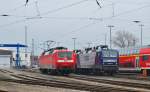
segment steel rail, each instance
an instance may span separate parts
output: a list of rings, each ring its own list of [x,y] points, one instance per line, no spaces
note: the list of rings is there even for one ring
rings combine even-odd
[[[95,85],[89,84],[78,82],[69,82],[61,80],[46,79],[32,76],[27,75],[23,74],[9,74],[12,76],[18,78],[16,79],[1,79],[1,81],[13,82],[23,84],[37,85],[44,86],[56,87],[63,88],[73,89],[80,90],[95,92],[106,92],[104,91],[109,92],[136,92],[136,91],[124,89],[120,89],[112,87],[108,87],[103,85]]]
[[[116,85],[121,86],[131,87],[136,88],[140,88],[149,89],[150,91],[150,84],[137,83],[124,81],[119,81],[106,79],[102,79],[94,77],[81,75],[82,76],[78,75],[70,75],[69,78],[73,78],[76,79],[89,81],[103,83]]]

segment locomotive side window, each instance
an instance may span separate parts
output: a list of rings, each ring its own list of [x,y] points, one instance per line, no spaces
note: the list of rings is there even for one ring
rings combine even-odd
[[[143,61],[146,61],[150,58],[149,57],[148,55],[143,55],[145,56],[142,56]]]

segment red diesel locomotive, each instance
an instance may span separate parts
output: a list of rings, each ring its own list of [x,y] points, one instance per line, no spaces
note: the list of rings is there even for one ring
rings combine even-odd
[[[119,54],[120,54],[119,57],[119,68],[120,66],[119,70],[122,71],[137,71],[141,72],[144,68],[145,69],[149,72],[150,68],[150,47],[140,47],[142,48],[127,49],[125,49],[121,50]]]
[[[76,59],[76,55],[73,51],[66,49],[68,48],[60,47],[55,47],[57,48],[53,48],[49,50],[43,52],[41,56],[39,58],[39,63],[40,71],[43,73],[56,74],[61,73],[59,74],[64,74],[72,72],[75,70]]]

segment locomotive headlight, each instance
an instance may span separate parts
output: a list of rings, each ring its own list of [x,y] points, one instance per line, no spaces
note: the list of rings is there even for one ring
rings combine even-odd
[[[57,62],[65,62],[65,60],[57,60]]]
[[[73,62],[73,60],[67,60],[67,62]]]
[[[116,62],[116,60],[105,60],[105,62]]]
[[[75,62],[72,60],[57,60],[57,62]]]

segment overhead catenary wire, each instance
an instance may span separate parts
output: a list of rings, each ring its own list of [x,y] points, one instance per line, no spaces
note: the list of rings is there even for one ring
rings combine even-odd
[[[109,3],[122,4],[133,5],[146,4],[150,3],[150,2],[144,2],[141,0],[142,1],[140,2],[136,2],[132,0],[129,0],[132,2],[122,2],[122,0],[116,0],[116,3],[115,0],[111,1],[113,0],[101,0]],[[150,0],[146,0],[148,1]],[[125,0],[125,1],[126,1],[127,0]],[[121,1],[121,2],[120,3],[120,1]],[[139,0],[139,1],[140,1],[140,0]]]
[[[51,13],[59,11],[63,9],[69,8],[82,3],[86,1],[90,1],[88,0],[81,0],[83,1],[76,2],[62,7],[51,10],[50,10],[41,14],[45,15],[43,14],[47,13]],[[35,19],[34,17],[38,17],[36,16],[27,16],[21,15],[7,14],[1,14],[0,16],[4,16],[7,15],[5,16],[18,17],[25,17],[23,18],[28,17],[26,18],[30,17],[31,20],[32,18]],[[29,4],[34,4],[35,2],[36,6],[37,15],[41,15],[40,14],[39,8],[37,4],[37,0]],[[20,8],[25,5],[23,3],[23,5],[19,7],[17,8],[15,8],[15,10]],[[44,18],[51,18],[49,17],[41,17]],[[56,19],[55,17],[54,19]],[[11,9],[11,11],[12,11],[12,10]],[[58,17],[58,19],[59,19],[59,18]]]
[[[102,21],[107,20],[120,16],[128,13],[135,12],[137,10],[142,9],[146,7],[150,7],[150,5],[145,5],[147,6],[142,6],[142,7],[131,10],[123,12],[113,16],[102,18],[91,18],[91,20],[101,20],[99,21],[87,24],[83,26],[73,30],[69,32],[67,32],[67,34],[71,34],[75,32],[81,31],[85,31],[81,29],[83,29],[87,28],[93,25],[97,24]],[[65,35],[61,35],[61,39],[62,39],[67,36]]]
[[[67,8],[80,4],[86,1],[89,1],[89,0],[81,0],[82,1],[77,2],[58,8],[46,12],[48,12],[42,13],[43,16],[45,14],[53,13],[61,10]],[[41,13],[39,12],[39,8],[38,9],[37,0],[31,3],[32,4],[32,3],[36,3],[36,9],[39,15]],[[135,10],[131,10],[131,12],[139,9],[144,8],[148,6],[149,7],[149,5],[146,5],[146,6],[140,7],[135,9]],[[16,16],[16,17],[34,17],[34,16],[17,16],[17,15],[12,15],[13,16],[15,17]],[[11,15],[8,14],[3,14],[3,15],[7,15],[8,16],[8,15],[11,16]],[[130,11],[127,11],[127,13]],[[111,4],[111,5],[113,5]],[[96,0],[97,1],[97,0]],[[113,4],[114,4],[114,3]],[[18,8],[19,8],[19,7]],[[36,17],[36,16],[35,16]]]
[[[87,19],[87,20],[98,20],[98,21],[101,20],[101,21],[103,20],[104,21],[105,19],[102,18],[91,18],[90,17],[88,18],[88,17],[82,17],[80,18],[80,17],[78,18],[78,17],[74,17],[74,18],[71,17],[59,17],[57,18],[57,17],[41,17],[43,19],[46,18],[46,19],[64,19],[65,20],[79,19],[79,20],[82,20],[82,19],[84,20],[85,19],[86,20]],[[83,26],[83,27],[77,28],[78,29],[72,30],[72,32],[69,33],[70,34],[70,33],[73,33],[76,32],[79,29],[79,31],[85,28],[87,28],[95,24],[98,24],[94,22],[94,23],[90,23],[90,24],[85,25],[85,27]],[[132,12],[136,12],[137,10],[141,10],[138,8],[137,9],[129,10],[129,11],[126,11],[118,14],[114,16],[120,16],[120,15],[124,15],[124,14],[132,13]],[[32,20],[32,19],[38,19],[38,17],[37,16],[22,16],[23,17],[25,18],[25,20],[28,20],[31,19]],[[24,21],[17,21],[15,22],[14,23],[13,22],[9,24],[10,26],[11,24],[16,24],[16,23],[24,22]],[[140,8],[143,9],[144,7]],[[54,11],[54,12],[57,12],[57,11]],[[17,16],[17,15],[14,15],[14,16]],[[7,24],[5,26],[7,26]],[[149,6],[148,6],[149,7]],[[65,8],[64,9],[65,9]],[[59,10],[58,10],[59,11]],[[52,12],[53,13],[53,12]],[[21,16],[20,16],[21,17]],[[1,26],[0,26],[1,27]],[[65,36],[66,36],[66,35]]]
[[[26,6],[31,5],[35,3],[34,1],[30,3],[28,1],[28,4],[22,4],[12,9],[6,10],[6,13],[9,13],[7,12],[11,13],[17,11],[17,10],[25,7],[25,6],[28,7]]]
[[[28,16],[30,17],[22,16],[27,19],[23,20],[18,21],[18,20],[14,22],[6,24],[5,26],[19,23],[23,22],[30,19],[29,18],[32,20],[33,19],[37,19],[39,18],[32,16]],[[85,28],[90,27],[91,25],[98,24],[96,23],[92,23],[94,24],[89,24],[85,25],[85,27],[84,26],[79,28],[77,28],[77,31],[78,29],[81,30]],[[86,18],[82,17],[84,18],[79,18],[80,20],[84,19],[91,20],[102,20],[99,18],[95,19],[97,18]],[[79,19],[77,18],[61,18],[64,19]],[[54,18],[46,17],[41,17],[44,18],[52,19]],[[71,31],[74,31],[72,32],[70,33],[76,32],[76,29]],[[55,19],[57,19],[56,17]],[[65,9],[65,8],[64,7],[64,9]],[[58,11],[59,11],[59,10],[58,9]],[[56,11],[55,10],[55,12],[56,12]],[[31,19],[31,17],[32,17],[32,18]],[[58,19],[59,19],[59,18],[58,17]],[[1,26],[0,25],[0,27],[1,27]]]
[[[82,0],[68,5],[66,5],[62,7],[51,10],[50,10],[46,12],[40,14],[42,15],[47,15],[51,13],[53,13],[59,11],[63,9],[69,8],[80,4],[85,2],[86,1],[90,1],[88,0]]]
[[[53,13],[64,9],[69,8],[82,3],[86,1],[90,1],[88,0],[82,0],[68,5],[66,5],[62,7],[51,10],[48,11],[40,14],[39,8],[37,4],[39,2],[35,1],[31,3],[34,3],[36,4],[36,10],[38,14],[36,15],[43,15]],[[36,17],[38,16],[21,16],[8,14],[1,14],[0,16],[8,16],[21,17],[33,17],[31,18]],[[24,5],[20,6],[21,7]],[[17,9],[20,7],[16,8]]]
[[[45,17],[41,16],[43,17],[31,16],[23,16],[11,15],[7,15],[3,14],[5,15],[0,15],[6,17],[11,16],[18,17],[22,17],[25,19],[21,19],[19,22],[20,24],[20,22],[24,22],[26,20],[32,19],[36,19],[49,18],[53,18],[57,19],[56,17]],[[150,5],[146,5],[138,8],[123,12],[113,16],[114,17],[120,16],[126,14],[139,11],[141,9],[148,7],[150,7]],[[110,19],[113,17],[101,18],[86,18],[82,17],[84,18],[78,18],[81,19],[96,20],[103,20],[104,21],[106,19]],[[19,20],[9,23],[1,25],[0,26],[0,27],[4,27],[8,25],[9,25],[13,24],[11,25],[18,23],[18,21]],[[54,10],[58,10],[60,9],[58,8],[53,10],[52,11],[51,10],[51,14],[52,12],[53,11],[53,12],[57,12]],[[61,10],[66,8],[67,6],[65,8],[61,7],[63,8],[60,8]],[[88,0],[84,0],[82,1],[86,1]],[[64,18],[64,19],[68,19],[66,18],[68,17]],[[74,3],[75,4],[70,4],[72,5],[76,4]],[[58,20],[59,19],[61,18],[58,18]],[[76,19],[78,19],[77,17]],[[78,3],[79,5],[79,2]],[[63,20],[63,17],[62,18]],[[69,20],[69,17],[68,18]],[[71,20],[71,17],[70,18]]]
[[[23,20],[19,20],[11,22],[6,24],[0,25],[0,27],[5,27],[19,23],[27,21],[26,19],[21,19]]]
[[[138,8],[130,10],[123,12],[120,13],[115,15],[114,13],[113,17],[117,17],[123,15],[125,15],[131,13],[136,12],[147,7],[150,7],[150,4],[140,7],[138,7]],[[93,20],[98,20],[102,18],[100,18],[90,18]]]
[[[113,15],[113,16],[120,16],[120,15],[128,14],[128,13],[136,12],[144,8],[146,8],[146,7],[150,7],[150,4],[134,9],[120,13],[116,15]],[[0,15],[0,16],[7,16],[8,17],[8,16],[13,16],[13,17],[23,17],[23,18],[32,19],[32,18],[34,19],[37,18],[37,16],[20,16],[20,15],[9,15],[9,14],[2,14],[2,15]],[[61,7],[61,8],[56,8],[57,9],[51,10],[51,12],[49,11],[49,13],[58,12],[54,10],[58,10],[59,11],[59,9],[65,9],[64,7]],[[99,18],[93,18],[91,17],[91,18],[89,17],[89,18],[85,18],[85,19],[90,19],[90,20],[99,20]],[[54,19],[57,19],[57,17],[43,17],[42,15],[41,18],[54,18]],[[67,17],[64,17],[64,19],[69,19],[70,18],[71,19],[74,19],[70,17],[67,18]],[[71,5],[74,5],[74,4],[79,4],[79,2],[73,3]],[[63,17],[60,18],[59,16],[58,19],[63,19]],[[64,6],[67,7],[68,5]],[[82,17],[81,19],[83,19]],[[80,2],[81,3],[81,1]],[[85,0],[84,0],[85,1]],[[86,1],[87,1],[87,0]],[[69,6],[70,6],[70,5]],[[69,7],[68,8],[69,8]],[[46,12],[45,12],[46,13]],[[48,13],[48,12],[47,13]],[[44,14],[44,13],[43,13]],[[77,19],[77,18],[76,18]],[[80,19],[80,18],[79,18]]]
[[[51,10],[41,14],[42,15],[43,15],[55,12],[68,8],[69,8],[82,3],[86,1],[89,1],[87,0],[83,0],[76,2],[62,7],[54,9],[55,10]],[[23,16],[11,15],[7,14],[4,14],[0,15],[0,16],[7,17],[5,16],[9,17],[8,16],[20,17],[24,17],[25,19],[19,21],[20,22],[24,22],[27,18],[27,20],[30,19],[36,19],[40,18],[40,19],[43,17],[31,16],[29,17]],[[0,26],[0,27],[4,27],[8,25],[12,25],[18,23],[18,21],[19,20],[9,23],[1,25]],[[34,3],[36,2],[31,2]],[[21,5],[20,7],[22,7]],[[16,9],[18,9],[17,7]]]

